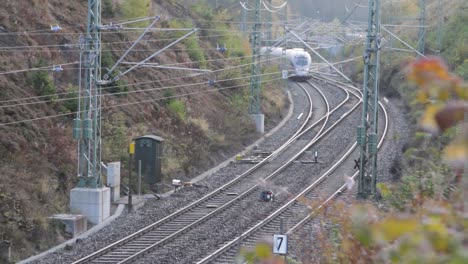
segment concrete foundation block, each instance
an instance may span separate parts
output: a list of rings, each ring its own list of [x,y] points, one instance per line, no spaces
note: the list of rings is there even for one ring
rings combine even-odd
[[[65,232],[71,234],[73,238],[74,237],[79,235],[87,231],[87,219],[85,215],[62,214],[61,214],[56,214],[48,218],[54,220],[59,221],[65,225]]]
[[[75,188],[71,190],[70,201],[70,208],[72,213],[81,214],[85,215],[89,221],[93,224],[99,224],[110,216],[110,188],[106,187],[93,189],[89,188]]]
[[[264,115],[262,114],[251,114],[251,116],[255,123],[257,132],[264,134]]]

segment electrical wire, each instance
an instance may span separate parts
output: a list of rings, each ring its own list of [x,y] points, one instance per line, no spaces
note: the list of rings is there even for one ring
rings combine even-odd
[[[49,66],[40,67],[25,69],[18,70],[14,70],[7,72],[0,72],[0,75],[4,75],[9,74],[26,72],[33,71],[52,69],[55,66],[65,66],[69,65],[78,64],[79,62],[80,61],[76,61],[74,62],[59,64],[57,64]]]
[[[123,92],[119,92],[99,95],[99,97],[113,96],[124,95],[139,93],[153,91],[157,91],[169,89],[180,88],[201,85],[206,85],[208,82],[201,82],[197,83],[194,83],[164,87],[153,88],[140,90],[136,90]],[[32,102],[24,103],[13,105],[0,106],[0,108],[4,108],[22,106],[38,104],[46,103],[51,102],[59,102],[75,100],[80,99],[86,99],[94,97],[92,96],[81,96],[83,97],[63,98],[50,100],[37,102]],[[266,76],[274,74],[278,74],[281,72],[274,72],[272,73],[255,75],[239,77],[229,79],[217,80],[215,82],[223,82],[239,80],[246,79],[256,76]],[[51,96],[53,95],[49,95],[49,97]]]
[[[192,92],[184,94],[152,99],[144,100],[142,101],[132,102],[103,107],[100,109],[107,109],[137,104],[152,102],[162,100],[178,98],[205,93],[231,89],[235,89],[236,88],[249,86],[251,84],[241,84],[243,85],[238,85],[227,87],[211,89],[203,91]],[[82,111],[78,112],[68,113],[39,117],[35,118],[9,122],[0,124],[0,127],[3,127],[16,124],[20,124],[30,122],[52,118],[62,117],[67,116],[74,115],[80,113],[85,113],[88,111]],[[264,83],[276,81],[282,78],[276,78],[264,81],[263,80],[259,83]]]
[[[40,101],[21,103],[4,105],[0,105],[0,109],[5,108],[22,106],[54,102],[66,101],[79,99],[79,97],[74,97],[72,98],[63,98]],[[155,80],[157,81],[142,82],[134,84],[122,85],[118,85],[104,88],[100,88],[101,91],[120,87],[129,86],[133,86],[145,84],[149,84],[164,81],[162,80]],[[39,96],[26,98],[16,99],[0,102],[1,103],[7,103],[28,100],[43,98],[49,98],[54,95],[45,95]],[[102,95],[103,96],[117,95],[121,95],[142,92],[156,90],[160,90],[157,88],[153,88],[151,89],[141,90],[137,90],[124,92],[120,92]],[[231,69],[243,67],[250,65],[255,63],[247,63],[249,64],[244,64],[212,71],[214,73],[221,71],[231,70]],[[216,82],[222,82],[250,78],[253,76],[251,75],[247,76],[221,80],[216,80]],[[201,73],[194,76],[184,76],[176,78],[166,79],[165,81],[175,80],[185,78],[191,77],[195,77],[200,75],[204,75],[204,73]],[[193,85],[197,85],[206,84],[206,82],[201,82],[188,85],[177,86],[169,87],[170,88],[177,88],[189,86]],[[261,63],[269,61],[281,58],[271,58],[266,60],[260,61],[257,63]],[[66,92],[64,93],[60,93],[60,95],[76,94],[76,92]],[[90,98],[92,96],[86,96],[82,99]],[[261,74],[257,76],[264,76],[269,74]],[[273,74],[279,73],[278,71]]]
[[[268,7],[265,2],[266,1],[262,1],[263,5],[265,8],[265,10],[269,11],[271,13],[276,13],[280,11],[281,11],[281,10],[287,3],[286,1],[282,6],[278,7],[276,7],[270,4],[270,6],[278,10],[273,10]]]
[[[61,47],[69,47],[73,46],[78,47],[81,45],[79,43],[75,43],[73,44],[64,44],[42,45],[20,46],[8,46],[0,47],[0,49],[19,48],[40,48]],[[231,30],[231,34],[223,34],[207,36],[194,36],[188,37],[185,39],[189,39],[193,38],[198,39],[208,38],[219,37],[228,36],[232,36],[232,32]],[[128,43],[132,43],[135,41],[117,41],[115,42],[101,42],[101,45],[126,44]],[[143,40],[146,42],[152,42],[171,41],[179,39],[177,38],[164,38],[166,39],[148,40]],[[241,34],[241,32],[234,32],[235,33]]]
[[[174,66],[190,64],[196,64],[202,62],[226,61],[228,61],[242,59],[246,58],[250,58],[253,56],[242,56],[244,57],[227,58],[215,59],[200,61],[183,62],[166,64],[159,64],[162,66]],[[15,102],[19,101],[36,99],[50,97],[50,95],[42,95],[40,96],[36,96],[24,98],[10,99],[11,100],[0,101],[0,103],[4,103]],[[192,75],[188,75],[186,76],[181,76],[176,78],[172,78],[159,80],[157,81],[165,81],[178,80],[184,78],[195,77]],[[100,88],[103,90],[115,88],[124,86],[125,85],[119,85],[115,86],[109,86],[106,88]],[[142,82],[133,84],[129,84],[125,86],[130,86],[141,84],[153,83],[155,81],[150,81],[152,82]],[[58,93],[55,95],[65,95],[75,93],[73,92],[66,92],[62,93]],[[248,63],[246,64],[242,64],[243,67],[243,65],[248,66],[246,65],[250,65],[253,63]],[[230,69],[230,67],[226,68],[223,69]],[[264,61],[260,61],[262,62],[266,61],[265,59]],[[76,68],[74,69],[78,69],[80,68]],[[240,65],[236,66],[237,67]],[[216,70],[219,71],[221,70]]]
[[[37,45],[26,45],[22,46],[18,45],[14,46],[0,46],[0,52],[5,51],[12,49],[18,49],[16,50],[35,48],[54,48],[61,47],[65,48],[74,47],[78,47],[81,45],[78,43],[67,43],[65,44],[59,44]],[[185,39],[199,39],[212,38],[237,35],[241,35],[244,33],[233,30],[220,30],[200,29],[199,27],[199,31],[203,32],[204,31],[212,31],[229,32],[229,34],[221,34],[205,36],[194,36],[188,37]],[[108,46],[118,44],[126,44],[135,42],[133,41],[115,41],[113,42],[101,42],[101,45],[106,45]],[[162,38],[158,39],[151,39],[143,40],[143,42],[152,42],[171,41],[179,39],[177,38]],[[265,32],[275,32],[275,29],[270,31],[262,31]]]
[[[40,49],[32,50],[34,49],[24,50],[14,50],[10,49],[8,50],[0,51],[1,52],[25,52],[23,53],[32,52],[40,53],[59,52],[83,52],[83,50],[77,49],[69,50],[71,49],[65,50],[67,51],[61,50],[52,50],[50,49],[46,50]],[[166,50],[169,51],[191,51],[195,50],[206,51],[214,50],[217,48],[204,48],[206,49],[198,48],[190,49],[174,48],[170,48]],[[120,52],[128,50],[126,49],[101,49],[101,52],[113,51]],[[131,53],[132,52],[147,52],[150,50],[146,49],[132,49]],[[229,47],[229,50],[244,50],[244,48],[233,48]]]
[[[25,35],[23,36],[46,35],[58,36],[63,35],[79,35],[86,34],[83,32],[54,32],[49,29],[44,29],[46,30],[26,31],[6,32],[0,33],[0,36],[16,35],[18,36]],[[181,20],[195,22],[211,23],[214,24],[224,23],[232,25],[242,24],[244,22],[239,22],[231,20],[199,20],[173,17],[174,20]],[[301,19],[297,19],[285,21],[281,20],[276,21],[271,23],[281,25],[287,22],[299,22],[304,20],[303,18]],[[101,34],[111,34],[122,33],[118,30],[114,31],[115,30],[101,30]],[[84,26],[64,27],[63,26],[62,30],[82,27],[86,27]],[[177,29],[165,28],[157,28],[155,29],[168,30],[175,30]],[[217,29],[205,28],[200,29],[207,30],[215,30]],[[254,22],[247,22],[246,20],[245,24],[254,24]],[[135,28],[135,32],[139,31],[138,30],[140,28]],[[194,23],[195,25],[198,23]]]
[[[283,4],[279,6],[275,6],[272,4],[270,3],[272,2],[267,2],[263,1],[264,5],[265,3],[267,4],[272,8],[276,9],[280,9],[284,7],[288,4],[288,1],[284,2]]]

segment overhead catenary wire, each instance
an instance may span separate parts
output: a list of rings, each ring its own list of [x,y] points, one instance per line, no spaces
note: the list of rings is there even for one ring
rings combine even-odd
[[[18,36],[25,35],[23,36],[46,35],[56,36],[65,35],[82,35],[82,32],[51,32],[50,29],[41,29],[43,30],[24,31],[8,32],[4,32],[0,33],[0,36],[16,35]],[[228,23],[231,25],[237,25],[243,22],[239,22],[230,20],[201,20],[182,18],[172,18],[175,20],[181,20],[195,22],[211,23],[215,24],[224,23]],[[282,25],[286,22],[295,22],[302,21],[306,18],[300,19],[293,19],[285,21],[279,20],[280,21],[270,22],[273,24]],[[143,28],[121,27],[125,32],[137,32],[142,30],[146,28]],[[173,31],[184,30],[179,28],[156,28],[153,30],[168,31]],[[104,34],[113,34],[122,33],[118,30],[102,30],[101,33]],[[204,28],[198,27],[202,30],[209,31],[228,31],[211,28]],[[63,27],[62,30],[75,28],[86,27],[84,26],[76,26],[72,27]],[[253,22],[246,22],[246,24],[253,24]]]
[[[36,96],[23,98],[19,98],[1,101],[0,103],[5,103],[19,101],[30,100],[34,99],[47,98],[51,95],[43,95],[41,96]],[[244,57],[227,58],[204,60],[203,62],[227,61],[247,58],[251,58],[251,56],[242,56]],[[162,66],[172,66],[192,64],[197,64],[203,61],[189,61],[191,62],[186,62],[167,64],[159,64]],[[174,78],[161,79],[157,82],[165,81],[178,80],[183,78],[187,78],[194,77],[193,75],[188,75],[186,76],[182,76]],[[213,72],[224,70],[228,70],[237,67],[241,67],[250,65],[253,63],[246,63],[248,64],[243,64],[232,67],[227,67],[220,70],[216,70]],[[133,84],[128,84],[125,86],[130,86],[142,84],[152,83],[157,81],[151,81],[149,82],[141,82]],[[106,86],[106,88],[100,88],[104,90],[115,88],[121,86]],[[55,95],[65,95],[75,93],[73,92],[66,92],[62,93],[58,93]],[[272,59],[278,59],[276,58],[269,58]],[[79,68],[73,68],[76,69],[81,69]],[[269,59],[262,61],[263,62]]]
[[[53,66],[49,66],[48,68],[49,68]],[[213,37],[211,36],[206,36],[209,37]],[[192,76],[188,76],[186,77],[190,77]],[[61,64],[64,65],[66,64]],[[27,71],[29,70],[24,70]],[[49,96],[44,96],[47,97]],[[210,29],[209,28],[209,30],[210,30]]]
[[[37,96],[22,98],[12,99],[8,100],[0,101],[0,103],[8,103],[22,101],[37,99],[44,98],[49,98],[51,95],[43,95],[41,96]],[[192,64],[196,64],[202,61],[191,61],[189,62],[184,62],[168,64],[159,64],[162,66],[172,66]],[[211,62],[223,60],[236,60],[245,58],[249,58],[252,56],[242,56],[244,57],[226,58],[208,60],[204,60],[204,62]],[[177,79],[194,77],[192,74],[187,76],[183,76],[175,78],[164,79],[158,81],[168,81]],[[337,45],[329,46],[331,47],[340,46],[362,45],[362,43],[354,43],[356,44]],[[232,67],[224,68],[229,69],[238,67],[242,67],[253,64],[252,63],[244,64]],[[45,70],[49,69],[53,67],[53,65],[39,68],[36,70]],[[61,93],[57,93],[56,95],[66,95],[71,94],[76,92],[65,92]],[[116,88],[120,86],[109,86],[105,88],[100,88],[104,90]],[[29,70],[17,70],[19,71],[11,71],[14,72],[24,72]],[[316,49],[329,48],[329,47],[319,47]],[[126,84],[126,86],[132,86],[135,84]],[[63,66],[67,64],[56,64]],[[8,106],[15,106],[13,105],[5,105]],[[267,60],[263,60],[262,63]],[[6,106],[0,106],[1,108]],[[70,68],[73,69],[78,69],[76,68]],[[140,82],[136,84],[141,84]],[[36,69],[29,69],[34,70]]]
[[[207,85],[207,82],[201,82],[197,83],[194,83],[179,85],[163,87],[151,88],[149,89],[135,90],[123,92],[119,92],[99,95],[99,97],[115,96],[120,95],[125,95],[139,93],[147,92],[164,90],[178,88],[186,88],[192,86]],[[31,102],[14,105],[0,106],[0,108],[14,107],[30,105],[45,103],[54,102],[71,101],[69,100],[86,99],[91,97],[89,96],[81,96],[83,97],[63,98],[50,100],[37,102]],[[229,78],[231,79],[216,80],[217,83],[246,79],[247,79],[253,76],[242,76],[244,77]],[[274,73],[261,74],[257,76],[265,76],[277,74],[281,72],[272,72]]]
[[[64,44],[57,44],[35,45],[26,45],[4,46],[0,46],[0,52],[11,49],[15,49],[20,50],[20,49],[41,48],[52,48],[56,47],[56,48],[60,47],[67,48],[74,47],[78,47],[81,45],[78,43],[66,43]],[[186,39],[193,39],[193,38],[197,39],[212,38],[228,36],[237,35],[242,35],[242,32],[227,29],[225,30],[209,29],[199,28],[199,31],[203,32],[204,31],[212,31],[225,32],[229,32],[229,34],[220,34],[204,36],[193,36]],[[144,42],[151,42],[172,41],[178,39],[176,36],[172,38],[145,39]],[[102,45],[106,45],[125,44],[133,43],[135,41],[115,41],[113,42],[103,42]],[[275,32],[272,29],[271,32]]]
[[[280,11],[281,11],[281,10],[285,5],[286,7],[287,2],[283,3],[283,5],[282,6],[276,7],[270,4],[270,6],[273,8],[278,10],[273,10],[268,7],[265,2],[266,1],[262,1],[263,5],[265,8],[265,10],[269,11],[271,13],[276,13]]]
[[[288,1],[285,2],[279,6],[275,6],[272,4],[270,3],[272,2],[267,2],[263,1],[264,5],[265,3],[272,8],[276,9],[280,9],[284,7],[288,4]]]
[[[217,88],[201,91],[187,93],[180,95],[169,96],[165,97],[145,100],[114,105],[101,107],[103,109],[107,109],[119,107],[124,106],[139,104],[157,101],[162,100],[177,98],[211,92],[215,92],[218,91],[238,88],[243,87],[248,87],[250,84],[242,84],[240,85],[231,86],[229,87]],[[74,112],[70,113],[67,113],[40,117],[22,120],[9,122],[5,123],[0,123],[0,127],[24,123],[53,118],[63,117],[68,116],[75,115],[79,112]],[[274,78],[276,79],[262,80],[261,83],[273,82],[282,79],[280,78]],[[87,111],[80,111],[81,113],[85,113]]]
[[[74,61],[76,62],[71,62],[67,63],[57,64],[48,66],[38,67],[26,69],[14,70],[6,72],[0,72],[0,75],[4,75],[9,74],[26,72],[33,71],[48,70],[52,69],[55,66],[64,66],[77,64],[80,62],[78,61]]]
[[[251,58],[251,56],[240,56],[242,57],[224,58],[207,60],[203,60],[186,62],[175,63],[165,64],[161,64],[159,65],[166,66],[182,65],[191,64],[197,64],[203,62],[210,62],[219,61],[234,60],[247,58]],[[15,73],[32,71],[37,70],[48,70],[52,69],[53,66],[57,66],[62,65],[60,66],[65,66],[69,64],[77,64],[80,62],[74,62],[70,63],[60,63],[52,65],[36,68],[21,69],[17,70],[13,70],[6,72],[0,72],[0,75],[11,74]],[[70,69],[75,70],[79,68],[67,68],[63,70]],[[1,100],[0,103],[2,102]]]
[[[69,43],[65,44],[61,44],[39,45],[17,46],[6,46],[0,47],[0,49],[4,49],[15,48],[17,49],[22,48],[41,48],[62,47],[78,47],[81,45],[78,43]],[[193,38],[198,39],[211,38],[227,36],[231,36],[235,34],[241,35],[241,32],[226,31],[226,32],[230,32],[230,34],[221,34],[206,36],[193,36],[186,39],[191,39]],[[145,42],[152,42],[171,41],[176,40],[179,38],[176,37],[172,38],[167,38],[151,39],[147,39],[143,41]],[[102,45],[126,44],[127,44],[135,42],[133,41],[117,41],[113,42],[103,42]]]
[[[0,105],[0,109],[2,108],[15,107],[38,104],[53,102],[59,102],[64,101],[75,100],[80,97],[74,97],[72,98],[66,98],[52,99],[40,101],[28,102],[14,104]],[[163,81],[167,81],[204,75],[204,73],[200,73],[194,76],[186,76],[175,78],[168,79],[164,80],[158,80],[125,85],[118,85],[99,89],[104,90],[112,89],[124,86],[133,86],[145,84],[149,84]],[[121,95],[142,92],[146,91],[159,90],[156,88],[151,89],[139,90],[132,91],[120,92],[100,95],[102,96]],[[20,101],[37,99],[44,98],[49,98],[54,95],[44,95],[42,96],[32,97],[6,101],[0,102],[1,103],[8,103]],[[248,64],[244,64],[212,71],[214,73],[221,71],[230,70],[236,68],[243,67],[253,64],[248,62]],[[223,82],[249,78],[253,76],[248,75],[246,76],[221,80],[216,80],[216,82]],[[200,83],[178,86],[174,86],[169,88],[177,88],[195,85],[202,85],[207,83],[205,82],[200,82]],[[68,92],[59,94],[62,95],[74,94],[77,92]],[[262,62],[280,58],[271,58],[263,61]],[[273,74],[277,74],[280,72],[275,72]],[[89,98],[85,96],[80,98]],[[263,74],[266,75],[271,75],[269,74]]]

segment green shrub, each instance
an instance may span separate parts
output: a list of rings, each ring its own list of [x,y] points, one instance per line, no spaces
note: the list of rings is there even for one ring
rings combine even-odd
[[[196,33],[190,36],[182,41],[182,43],[186,48],[189,56],[191,60],[199,62],[200,68],[206,68],[207,65],[205,55],[203,51],[200,47],[199,40],[196,36]],[[170,28],[193,28],[193,24],[190,21],[172,20],[167,23]],[[188,32],[180,31],[176,31],[172,33],[174,38],[180,38]]]
[[[125,115],[121,112],[111,114],[108,118],[103,118],[102,126],[103,144],[102,148],[104,160],[109,161],[119,161],[125,157],[127,152],[127,148],[129,141],[127,137],[127,128],[125,124]]]
[[[205,2],[207,1],[200,1],[200,3],[196,4],[191,6],[191,11],[197,15],[205,20],[212,20],[213,16],[212,18],[213,9]]]
[[[115,11],[112,0],[103,0],[102,3],[102,16],[105,18],[111,18],[115,16]]]
[[[245,39],[240,37],[240,33],[237,28],[232,28],[230,23],[212,23],[213,28],[222,32],[223,36],[219,37],[216,41],[221,45],[225,45],[227,49],[226,53],[228,57],[242,57],[246,55],[250,49],[249,45],[245,45]],[[224,9],[219,11],[214,15],[213,20],[218,21],[231,21],[233,18],[231,13],[226,9]]]
[[[52,79],[49,72],[44,70],[38,70],[40,71],[35,71],[31,74],[30,79],[30,81],[37,94],[41,96],[50,95],[47,100],[52,100],[56,99],[56,89]],[[47,63],[44,60],[40,60],[33,66],[38,68],[46,66]]]
[[[120,79],[118,81],[105,85],[101,86],[106,89],[104,91],[115,94],[120,97],[125,97],[128,90],[128,83],[126,80]],[[103,76],[115,63],[111,53],[110,49],[104,49],[101,53],[101,66],[103,70]],[[115,70],[112,74],[111,72],[110,80],[111,79],[117,76],[117,72]]]
[[[151,1],[152,0],[126,0],[122,2],[121,6],[121,10],[123,15],[125,19],[135,19],[144,17],[148,17],[150,13]],[[145,27],[148,25],[148,21],[142,21],[144,22],[133,23],[132,26],[141,27]]]
[[[457,66],[455,70],[457,74],[458,75],[463,79],[468,80],[468,59],[465,59],[462,65]]]
[[[183,102],[179,100],[170,100],[170,101],[167,106],[167,108],[170,112],[174,114],[182,120],[185,120],[186,116],[186,108],[184,102]]]
[[[63,105],[66,110],[70,112],[77,112],[78,108],[79,101],[78,98],[78,87],[71,84],[70,83],[66,89],[67,94],[66,97],[67,100],[63,102]]]
[[[466,13],[464,14],[455,15],[450,18],[449,22],[444,29],[444,32],[442,44],[442,55],[448,62],[452,67],[456,68],[457,65],[462,65],[468,57],[468,47],[466,44],[468,40],[468,29],[466,26],[468,22],[468,16]]]
[[[101,52],[101,66],[103,69],[104,74],[106,71],[106,69],[104,68],[110,69],[114,64],[115,63],[113,58],[112,56],[112,52],[111,52],[109,47],[103,47],[102,51]]]
[[[174,96],[174,92],[171,90],[165,90],[163,94],[163,98],[166,98],[162,100],[162,104],[166,106],[170,103],[172,99],[173,98],[170,98]]]

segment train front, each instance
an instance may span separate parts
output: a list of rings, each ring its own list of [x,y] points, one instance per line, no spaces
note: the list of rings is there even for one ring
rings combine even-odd
[[[311,61],[311,57],[309,53],[303,50],[299,51],[296,51],[292,57],[292,63],[294,67],[294,71],[290,78],[295,81],[305,81],[311,78],[312,77],[310,71]]]

